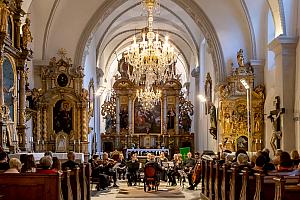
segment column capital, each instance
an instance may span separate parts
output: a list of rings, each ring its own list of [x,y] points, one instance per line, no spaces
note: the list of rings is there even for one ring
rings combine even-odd
[[[295,51],[297,46],[298,38],[299,37],[290,37],[282,35],[279,36],[274,39],[274,40],[269,43],[269,49],[275,53],[276,55],[279,54],[284,54],[286,55],[293,54],[297,53]]]
[[[250,64],[253,66],[259,66],[264,67],[265,64],[265,60],[263,59],[250,59]]]
[[[200,76],[200,67],[198,66],[199,67],[195,67],[192,71],[191,73],[192,77],[197,78],[201,77]]]

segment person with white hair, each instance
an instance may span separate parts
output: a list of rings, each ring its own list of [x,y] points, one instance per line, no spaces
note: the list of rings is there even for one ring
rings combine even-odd
[[[17,158],[11,158],[9,162],[9,166],[10,168],[3,173],[20,173],[22,166],[21,161]]]

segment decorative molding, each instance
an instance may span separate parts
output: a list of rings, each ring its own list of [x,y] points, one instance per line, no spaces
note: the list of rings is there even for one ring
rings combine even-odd
[[[42,55],[42,59],[45,59],[46,57],[46,50],[48,42],[48,38],[49,36],[50,30],[54,16],[55,16],[55,13],[60,2],[60,0],[55,0],[52,7],[49,17],[47,21],[47,22],[44,34],[43,43]]]
[[[292,53],[293,55],[296,54],[296,49],[298,41],[298,37],[290,37],[283,35],[279,35],[281,36],[276,37],[273,41],[269,43],[269,49],[275,53],[276,55],[281,53],[282,54],[289,55]]]
[[[251,40],[252,51],[251,52],[253,59],[256,59],[257,58],[256,45],[255,33],[254,30],[253,25],[249,11],[246,3],[245,0],[241,0],[241,5],[244,11],[246,19],[247,19],[248,27],[250,32]]]

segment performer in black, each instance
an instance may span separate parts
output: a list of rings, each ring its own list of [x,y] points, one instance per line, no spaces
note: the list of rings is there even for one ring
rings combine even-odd
[[[122,176],[123,180],[125,180],[126,168],[126,162],[124,158],[123,154],[120,154],[119,156],[119,160],[117,162],[118,165],[117,170],[118,175],[119,179],[120,181]]]
[[[106,190],[106,189],[109,185],[109,176],[104,174],[104,169],[102,161],[99,159],[99,155],[93,155],[92,159],[90,161],[92,169],[92,176],[93,178],[97,178],[99,179],[99,183],[97,184],[96,189],[98,190],[103,189],[101,190]]]
[[[127,162],[127,166],[128,172],[127,176],[128,182],[128,186],[132,186],[132,184],[133,182],[136,187],[137,178],[139,167],[139,162],[135,153],[134,152],[131,156],[131,160]]]

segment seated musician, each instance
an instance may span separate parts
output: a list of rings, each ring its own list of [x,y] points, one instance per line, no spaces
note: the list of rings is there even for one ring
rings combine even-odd
[[[67,168],[71,170],[77,167],[79,167],[79,164],[75,162],[75,153],[72,151],[70,151],[67,155],[68,161],[64,162],[62,165],[62,169],[64,170],[68,169]]]
[[[162,168],[161,167],[155,159],[155,155],[151,154],[150,159],[145,165],[145,167],[148,166],[152,166],[154,167],[156,172],[158,172],[162,171]],[[152,183],[148,185],[148,191],[150,191],[151,189],[150,185],[152,185],[152,190],[154,189],[154,183]],[[157,173],[157,176],[156,176],[158,180],[155,181],[159,181],[159,177]]]
[[[99,183],[97,184],[96,188],[99,192],[100,189],[105,190],[107,189],[105,188],[109,186],[109,179],[108,175],[103,174],[104,168],[102,162],[99,158],[99,155],[93,155],[91,162],[92,172],[92,176],[93,178],[97,178],[99,179]]]
[[[139,167],[139,162],[135,153],[134,152],[131,156],[131,159],[127,162],[126,166],[127,164],[127,172],[128,170],[127,176],[128,182],[128,186],[132,186],[132,184],[133,182],[136,187],[137,178]]]
[[[190,187],[189,185],[188,189],[193,190],[195,189],[200,182],[201,178],[201,159],[200,154],[201,153],[197,152],[195,154],[195,160],[194,158],[195,163],[194,167],[191,172],[187,174],[189,183]]]
[[[163,163],[168,162],[168,160],[165,156],[165,153],[162,151],[160,154],[159,158],[160,164],[159,162],[160,166],[163,166]],[[166,181],[166,171],[163,170],[161,174],[161,180]]]
[[[192,180],[193,170],[195,166],[196,162],[195,159],[192,158],[192,153],[190,152],[188,152],[186,160],[183,162],[184,170],[187,175],[190,186],[190,188],[193,184]]]
[[[179,156],[182,154],[174,154],[173,160],[172,161],[174,164],[174,169],[170,169],[168,173],[168,176],[169,180],[172,184],[172,186],[176,186],[177,185],[176,180],[176,176],[179,175],[178,170],[181,170],[182,168],[182,156]]]
[[[115,169],[112,167],[114,167],[116,163],[117,162],[112,159],[109,159],[107,153],[103,153],[103,160],[102,158],[103,166],[103,170],[104,174],[105,174],[112,177],[113,179],[113,187],[120,187],[115,183],[117,182],[117,178]]]
[[[119,179],[120,181],[121,179],[121,175],[124,181],[125,180],[126,168],[126,162],[124,158],[123,154],[119,154],[119,158],[117,162],[118,165],[117,170],[118,175]]]

